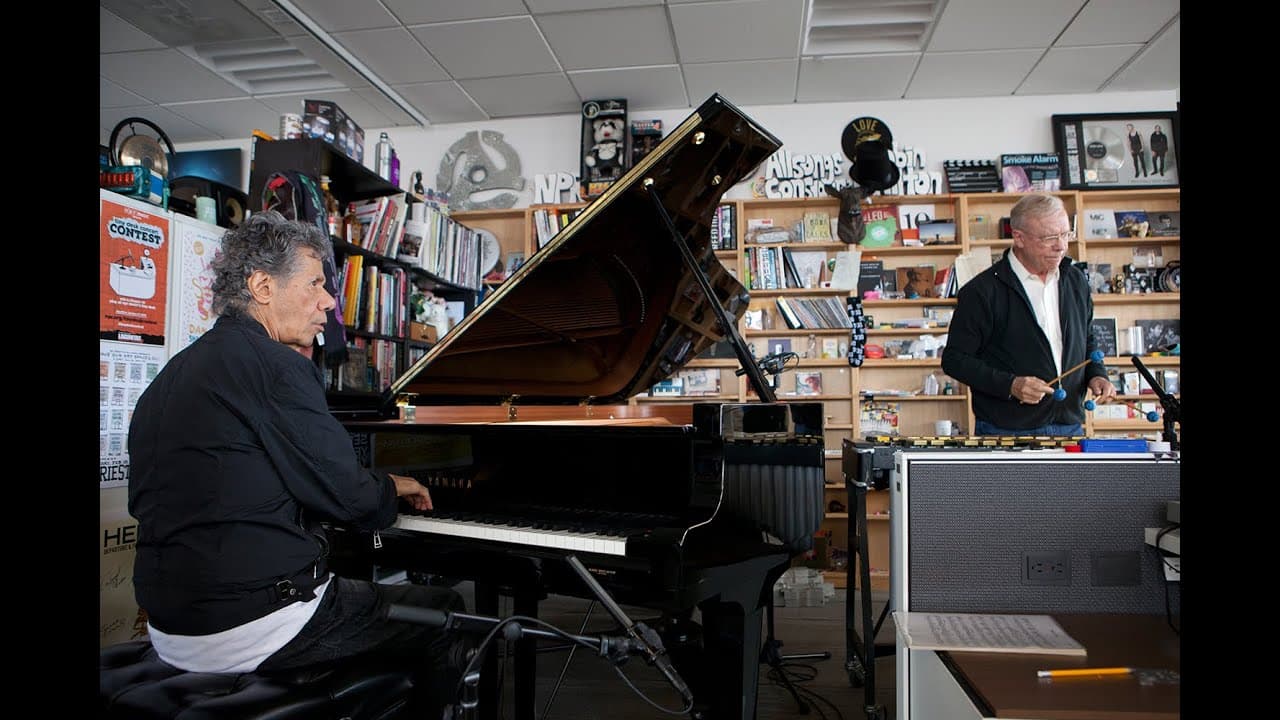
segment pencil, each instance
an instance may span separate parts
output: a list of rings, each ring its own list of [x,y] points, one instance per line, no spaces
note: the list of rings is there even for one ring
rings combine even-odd
[[[1042,670],[1037,671],[1037,677],[1044,678],[1082,677],[1091,676],[1118,675],[1127,675],[1132,673],[1134,669],[1127,667],[1110,667],[1106,668],[1080,668],[1064,669]]]

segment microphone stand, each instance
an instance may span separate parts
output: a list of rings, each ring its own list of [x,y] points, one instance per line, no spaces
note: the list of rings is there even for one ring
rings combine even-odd
[[[1137,355],[1132,355],[1131,361],[1156,393],[1164,410],[1163,418],[1162,441],[1170,443],[1171,450],[1180,451],[1180,444],[1174,427],[1175,423],[1180,423],[1180,400],[1169,393],[1165,389],[1153,376]]]
[[[503,638],[510,642],[529,637],[559,640],[567,639],[596,649],[601,657],[607,657],[616,667],[624,664],[631,655],[642,654],[652,663],[656,653],[666,657],[656,634],[641,625],[624,625],[628,632],[627,636],[605,635],[586,636],[531,627],[508,619],[504,628]],[[484,637],[505,620],[500,618],[443,611],[409,605],[391,604],[388,610],[388,619],[442,629],[446,634],[461,632]],[[462,681],[463,688],[461,700],[453,709],[452,720],[476,720],[478,716],[480,672],[476,670],[465,672]],[[692,695],[666,660],[666,668],[660,667],[684,698],[686,704],[691,704]],[[656,650],[645,636],[650,633],[657,646]]]

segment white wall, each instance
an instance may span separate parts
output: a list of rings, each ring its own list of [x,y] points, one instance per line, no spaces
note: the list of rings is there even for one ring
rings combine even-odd
[[[741,106],[745,113],[784,142],[784,148],[796,154],[841,154],[840,134],[851,119],[863,116],[878,117],[891,129],[896,145],[925,151],[926,169],[941,172],[943,160],[997,160],[1001,153],[1053,152],[1051,119],[1052,114],[1117,113],[1175,110],[1178,91],[858,102]],[[366,163],[372,168],[373,148],[381,131],[387,131],[401,159],[401,185],[407,187],[412,170],[421,169],[426,187],[436,187],[435,178],[447,149],[471,130],[498,130],[519,155],[526,187],[517,206],[529,205],[533,197],[533,175],[561,172],[576,174],[579,163],[580,117],[576,114],[436,125],[428,128],[375,128],[366,130]],[[629,120],[660,118],[666,131],[680,123],[693,111],[689,109],[653,111],[630,107]],[[248,183],[249,141],[245,140],[177,144],[178,151],[235,147],[244,149],[246,187]],[[727,193],[730,198],[750,196],[744,183]]]

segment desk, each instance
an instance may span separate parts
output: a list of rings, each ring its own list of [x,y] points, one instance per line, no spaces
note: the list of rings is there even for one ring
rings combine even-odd
[[[1020,720],[1081,720],[1088,719],[1173,720],[1180,717],[1180,684],[1141,685],[1135,676],[1041,680],[1035,675],[1038,669],[1116,666],[1180,670],[1179,638],[1159,615],[1054,614],[1056,621],[1088,650],[1088,658],[1054,655],[1035,655],[898,649],[899,677],[909,677],[908,705],[904,709],[900,692],[899,713],[904,720],[942,718],[953,720],[1016,718]]]

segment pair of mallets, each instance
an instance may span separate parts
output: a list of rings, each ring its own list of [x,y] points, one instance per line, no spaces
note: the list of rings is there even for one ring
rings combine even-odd
[[[1060,381],[1069,374],[1078,370],[1091,362],[1102,362],[1105,357],[1101,351],[1095,350],[1090,354],[1089,358],[1070,368],[1058,376],[1050,380],[1047,384],[1059,383],[1053,394],[1055,401],[1063,401],[1066,397],[1066,392],[1060,385]],[[1144,413],[1147,420],[1155,423],[1160,419],[1158,413],[1151,411]],[[1083,406],[1088,411],[1093,411],[1096,407],[1096,403],[1091,399],[1085,401]],[[1130,402],[1125,401],[1124,404],[1141,413],[1141,409]]]

